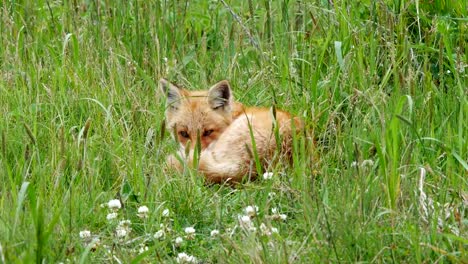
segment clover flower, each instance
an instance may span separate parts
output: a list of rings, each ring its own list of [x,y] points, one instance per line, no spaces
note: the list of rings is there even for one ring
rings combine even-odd
[[[116,229],[116,236],[120,238],[127,236],[129,232],[129,229],[126,228],[121,226],[118,226]]]
[[[197,259],[193,256],[189,255],[184,252],[180,253],[178,253],[176,260],[177,263],[196,263],[197,261]]]
[[[164,237],[165,235],[165,234],[164,230],[160,230],[156,232],[153,237],[156,239],[160,239]]]
[[[186,234],[188,239],[193,239],[195,235],[196,230],[192,227],[186,227],[184,230]]]
[[[149,211],[148,207],[146,206],[140,206],[138,209],[138,211],[137,216],[141,218],[146,218]]]
[[[374,161],[369,159],[365,160],[363,160],[361,164],[362,167],[372,167],[374,165]]]
[[[238,219],[242,227],[243,226],[250,225],[252,223],[251,220],[250,216],[246,215],[242,215],[244,216],[239,216]]]
[[[131,221],[129,220],[123,220],[119,222],[119,226],[128,227],[131,225]]]
[[[162,212],[162,216],[165,217],[169,217],[170,212],[169,209],[164,209]]]
[[[256,216],[256,215],[258,211],[258,207],[256,206],[247,206],[244,210],[245,214],[249,216],[249,217],[253,217]]]
[[[253,221],[252,223],[251,218],[249,215],[239,215],[238,218],[239,223],[242,229],[243,229],[247,231],[254,232],[256,231],[256,229],[253,225]]]
[[[118,214],[115,212],[107,214],[106,218],[109,222],[110,221],[114,219],[117,218]]]
[[[116,236],[120,238],[126,237],[131,231],[131,226],[130,228],[131,222],[130,220],[122,220],[122,222],[121,220],[116,228]]]
[[[108,205],[108,208],[112,210],[117,210],[121,208],[121,204],[120,200],[116,199],[112,199],[114,200],[110,200],[107,205]]]
[[[269,192],[268,194],[268,198],[271,199],[273,199],[276,195],[276,193],[274,192]]]
[[[140,254],[141,254],[147,251],[148,251],[149,248],[147,248],[149,247],[143,244],[140,246],[139,253]]]
[[[271,234],[271,232],[269,228],[263,223],[261,223],[260,228],[260,230],[263,235],[270,236]]]
[[[278,233],[278,229],[274,227],[269,227],[263,223],[261,223],[260,228],[261,234],[267,236],[271,236],[272,234],[276,234]]]
[[[88,230],[82,230],[84,231],[80,231],[79,234],[80,238],[85,239],[87,239],[91,237],[91,232]]]
[[[174,242],[174,243],[176,247],[180,247],[183,242],[183,238],[181,237],[177,237]]]
[[[263,175],[263,179],[266,180],[272,179],[274,174],[273,172],[265,172]]]
[[[215,229],[211,231],[210,234],[211,237],[215,237],[219,235],[220,231],[219,233],[219,230]]]
[[[279,212],[278,208],[275,207],[271,209],[272,214],[271,217],[270,215],[271,219],[276,220],[280,220],[285,221],[287,218],[287,216],[288,215],[284,214],[279,213]]]

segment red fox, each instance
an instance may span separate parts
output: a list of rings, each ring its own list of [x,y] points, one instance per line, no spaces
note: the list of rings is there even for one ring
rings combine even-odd
[[[173,135],[180,144],[180,152],[181,156],[186,152],[190,153],[189,160],[193,157],[193,151],[198,141],[201,148],[198,165],[198,169],[206,178],[210,182],[219,183],[227,181],[234,182],[239,182],[250,172],[254,177],[256,173],[255,166],[251,169],[255,156],[265,165],[275,160],[275,153],[279,153],[282,157],[291,158],[292,136],[301,130],[303,125],[301,120],[284,111],[276,110],[276,119],[269,108],[255,107],[246,107],[240,103],[234,101],[229,81],[224,80],[219,82],[206,91],[190,91],[180,88],[164,79],[160,79],[160,83],[163,92],[166,96],[166,117],[167,127],[172,131]],[[168,159],[168,165],[180,170],[182,165],[175,157],[171,155]]]

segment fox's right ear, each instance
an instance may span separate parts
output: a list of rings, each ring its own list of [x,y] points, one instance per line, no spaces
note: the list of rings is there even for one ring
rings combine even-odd
[[[163,79],[160,79],[161,90],[166,97],[166,107],[169,109],[175,110],[179,108],[181,97],[181,89],[175,85],[165,79],[161,78]]]
[[[210,88],[208,92],[208,101],[212,108],[212,109],[216,110],[218,109],[222,109],[226,111],[231,111],[231,106],[233,99],[231,90],[229,82],[226,80],[224,80],[219,82]]]

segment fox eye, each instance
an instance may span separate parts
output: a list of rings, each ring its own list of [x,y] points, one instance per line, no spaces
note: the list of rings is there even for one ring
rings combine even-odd
[[[215,130],[206,130],[205,132],[204,130],[203,136],[206,137],[211,135],[214,131]]]
[[[179,135],[185,138],[189,138],[189,136],[187,132],[188,131],[181,131],[180,130]]]

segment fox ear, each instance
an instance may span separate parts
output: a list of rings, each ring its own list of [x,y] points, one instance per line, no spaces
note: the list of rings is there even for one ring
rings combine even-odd
[[[210,105],[213,110],[222,109],[229,112],[232,101],[232,95],[230,85],[228,81],[224,80],[219,82],[210,88],[208,94],[208,100]]]
[[[175,85],[171,83],[165,79],[160,79],[161,90],[163,93],[167,98],[166,102],[166,106],[170,109],[174,110],[178,109],[179,105],[180,105],[181,93],[181,89]]]

